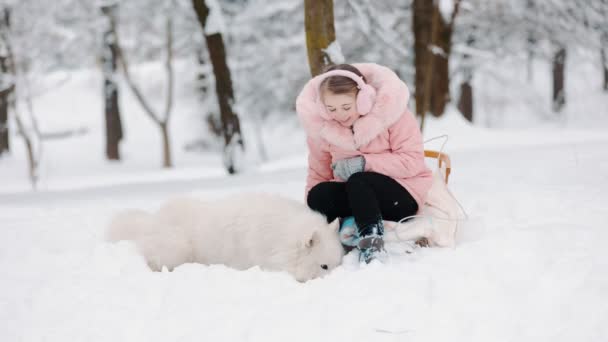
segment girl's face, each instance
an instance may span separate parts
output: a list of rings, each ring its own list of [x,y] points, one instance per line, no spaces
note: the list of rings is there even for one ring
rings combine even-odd
[[[353,124],[360,116],[357,110],[356,103],[356,93],[335,94],[327,90],[323,92],[322,100],[327,112],[332,119],[345,127],[351,127]]]

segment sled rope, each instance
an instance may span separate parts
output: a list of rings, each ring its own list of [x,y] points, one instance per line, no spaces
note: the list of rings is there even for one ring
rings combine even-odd
[[[463,218],[452,218],[440,217],[433,215],[411,215],[403,218],[398,221],[397,224],[398,225],[402,224],[403,222],[412,218],[427,218],[431,221],[434,219],[453,222],[460,222],[468,220],[469,216],[466,211],[462,205],[455,197],[452,193],[449,188],[446,187],[446,189],[451,198],[457,203],[461,211],[464,216]],[[449,135],[446,134],[434,137],[433,137],[424,141],[423,144],[436,140],[444,138],[444,140],[440,148],[439,153],[440,155],[443,154],[443,150],[449,139]],[[390,229],[399,241],[403,242],[408,240],[401,239],[396,229]],[[435,209],[441,210],[439,207]],[[437,166],[438,171],[440,166]]]

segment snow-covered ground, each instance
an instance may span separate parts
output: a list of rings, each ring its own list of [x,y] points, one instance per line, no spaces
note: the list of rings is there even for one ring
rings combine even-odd
[[[180,146],[200,133],[191,121],[196,112],[194,95],[187,90],[187,71],[182,73],[173,131],[176,169],[161,171],[159,134],[126,92],[122,95],[128,139],[123,143],[124,163],[108,163],[103,160],[103,130],[98,75],[78,73],[61,89],[35,100],[43,128],[89,127],[88,135],[46,143],[39,192],[29,192],[23,148],[15,136],[13,155],[0,161],[0,340],[6,341],[455,341],[605,341],[608,337],[608,158],[608,95],[582,86],[599,75],[572,76],[570,85],[573,98],[562,119],[497,129],[469,125],[452,111],[440,120],[428,120],[425,138],[447,133],[451,137],[446,147],[454,165],[449,185],[468,213],[469,220],[461,224],[455,249],[418,249],[406,255],[404,246],[390,245],[391,257],[386,263],[359,267],[353,254],[346,255],[344,264],[327,277],[302,284],[285,274],[264,272],[257,269],[239,272],[222,266],[184,265],[169,273],[153,273],[129,243],[108,244],[103,241],[104,228],[113,213],[128,206],[152,210],[172,195],[187,193],[210,199],[236,192],[267,191],[302,200],[306,158],[303,135],[296,123],[288,120],[264,134],[272,161],[258,165],[254,156],[247,171],[234,177],[225,175],[217,154],[185,154]],[[487,101],[480,104],[487,118],[490,113],[510,113],[509,123],[530,115],[513,109],[530,89],[512,90],[513,106]],[[439,148],[441,141],[432,141],[428,148]]]

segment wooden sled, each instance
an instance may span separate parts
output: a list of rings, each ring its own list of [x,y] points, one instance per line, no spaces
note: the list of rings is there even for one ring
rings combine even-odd
[[[433,150],[426,150],[425,149],[424,154],[426,158],[433,158],[438,160],[438,165],[440,169],[445,166],[445,181],[446,185],[448,183],[448,179],[451,171],[451,162],[449,157],[447,154],[443,153]]]
[[[445,172],[445,178],[444,180],[447,185],[449,177],[451,170],[451,163],[450,159],[448,155],[434,150],[424,150],[424,154],[426,158],[432,158],[437,159],[439,169],[444,168]],[[416,241],[416,244],[422,247],[429,247],[430,244],[427,238],[421,238]]]

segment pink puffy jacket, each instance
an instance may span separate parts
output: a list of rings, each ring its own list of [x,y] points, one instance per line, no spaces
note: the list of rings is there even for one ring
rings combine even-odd
[[[365,171],[373,171],[389,176],[401,184],[417,201],[419,208],[423,208],[426,197],[432,183],[432,173],[424,161],[424,150],[422,138],[416,119],[407,108],[409,93],[407,86],[393,71],[386,67],[370,63],[352,64],[361,71],[369,85],[375,88],[377,93],[375,103],[371,111],[357,120],[352,130],[343,126],[332,120],[326,120],[320,115],[316,100],[318,96],[319,78],[315,77],[306,84],[296,100],[296,109],[300,120],[306,131],[309,151],[308,162],[308,174],[306,184],[306,196],[312,187],[323,181],[342,181],[333,175],[331,164],[335,161],[356,156],[363,156],[366,160]]]

